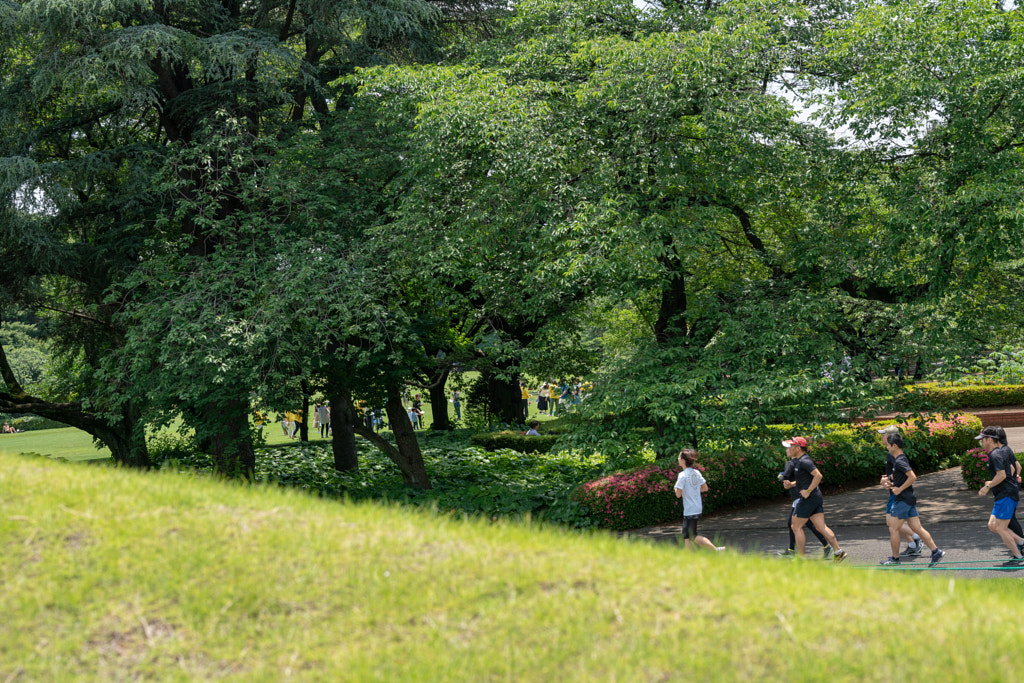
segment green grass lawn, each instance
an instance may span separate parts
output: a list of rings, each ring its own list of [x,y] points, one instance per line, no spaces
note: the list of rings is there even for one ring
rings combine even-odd
[[[15,434],[0,434],[0,454],[34,453],[67,460],[90,460],[110,457],[110,451],[106,447],[98,448],[94,445],[91,435],[75,428],[62,428],[23,432]]]
[[[714,681],[1015,680],[1019,670],[1021,580],[974,581],[856,569],[817,562],[791,563],[743,555],[686,553],[678,548],[506,523],[463,521],[395,507],[334,502],[274,488],[246,487],[170,472],[148,474],[4,455],[0,457],[0,681],[644,681],[699,680]]]

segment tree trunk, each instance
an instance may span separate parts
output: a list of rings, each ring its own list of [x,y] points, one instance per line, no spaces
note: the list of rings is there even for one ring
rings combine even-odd
[[[402,404],[400,387],[392,384],[387,390],[387,401],[385,406],[397,446],[397,450],[362,424],[356,428],[356,432],[377,444],[400,468],[404,483],[408,486],[423,490],[430,489],[431,487],[417,439],[411,423]],[[380,444],[386,444],[386,448]]]
[[[328,379],[327,390],[330,405],[332,448],[335,469],[339,471],[356,471],[359,467],[358,454],[355,438],[355,411],[349,388],[342,383]]]
[[[204,414],[215,417],[204,419],[205,424],[197,425],[197,431],[206,432],[205,442],[209,448],[214,471],[226,477],[252,480],[255,469],[255,454],[248,417],[249,402],[238,398],[224,401],[206,406]]]
[[[450,371],[446,369],[442,373],[440,379],[428,388],[433,418],[431,428],[433,430],[438,430],[449,431],[453,429],[448,410],[448,401],[446,391],[446,383]]]
[[[300,442],[309,442],[309,424],[310,420],[309,409],[309,394],[305,387],[305,382],[303,382],[303,389],[301,405],[301,413],[302,420],[298,423]]]
[[[84,431],[111,450],[112,457],[118,464],[145,469],[151,465],[138,409],[129,402],[122,410],[122,420],[112,424],[105,419],[84,411],[79,403],[52,403],[30,395],[21,387],[11,368],[2,344],[0,344],[0,376],[9,391],[0,392],[0,411],[11,413],[26,413],[57,421]]]
[[[501,379],[492,372],[482,372],[487,382],[487,390],[492,412],[500,422],[512,425],[523,424],[525,420],[522,408],[521,390],[518,383],[518,374],[514,375],[508,380]]]

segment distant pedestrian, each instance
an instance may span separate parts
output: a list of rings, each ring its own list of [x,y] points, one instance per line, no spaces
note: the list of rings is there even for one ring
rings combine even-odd
[[[846,559],[847,553],[839,545],[834,533],[825,523],[822,494],[819,485],[824,477],[813,461],[807,454],[808,442],[804,437],[798,436],[782,442],[790,458],[796,460],[794,464],[794,477],[798,494],[802,500],[798,500],[792,524],[796,542],[796,550],[800,556],[805,556],[805,547],[806,539],[803,527],[810,521],[825,536],[833,550],[833,561],[840,562]]]
[[[538,420],[535,419],[530,421],[528,431],[525,432],[524,436],[541,436],[538,430],[539,424],[540,424]]]
[[[1006,566],[1024,566],[1024,538],[1010,530],[1009,525],[1014,516],[1019,500],[1018,464],[1012,451],[1006,444],[1005,432],[1001,427],[990,426],[984,428],[975,438],[984,450],[988,452],[988,471],[990,478],[979,491],[979,495],[983,496],[991,492],[995,500],[988,524],[989,530],[998,535],[1012,555]]]
[[[460,393],[457,389],[452,392],[452,396],[451,400],[455,411],[455,416],[457,421],[461,421],[461,400]]]
[[[701,472],[694,467],[698,456],[697,450],[685,449],[679,453],[678,463],[682,470],[677,477],[674,489],[675,496],[683,501],[684,524],[683,528],[684,544],[688,549],[695,546],[718,551],[723,551],[725,547],[718,547],[709,539],[697,533],[698,521],[702,512],[702,494],[709,490],[707,483]]]
[[[317,408],[319,419],[319,425],[321,438],[325,438],[329,435],[331,422],[329,402],[325,402]]]
[[[525,380],[520,380],[521,402],[521,415],[524,422],[529,419],[529,401],[530,397],[529,390],[526,384]]]
[[[900,528],[906,523],[917,534],[931,551],[930,564],[934,564],[942,559],[944,552],[936,546],[931,536],[921,524],[916,507],[917,498],[913,490],[913,484],[917,477],[913,471],[906,455],[903,450],[904,443],[901,435],[897,433],[886,433],[885,440],[887,450],[893,459],[892,473],[888,484],[894,501],[888,520],[890,543],[892,554],[880,564],[891,565],[900,564],[899,554],[901,542]]]
[[[419,429],[419,413],[415,408],[410,407],[408,411],[408,417],[413,429],[415,430]]]

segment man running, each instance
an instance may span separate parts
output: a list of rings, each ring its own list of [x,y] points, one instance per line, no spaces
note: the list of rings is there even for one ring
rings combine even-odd
[[[901,542],[900,528],[905,524],[919,536],[931,551],[930,564],[936,564],[946,553],[937,547],[931,536],[921,524],[916,506],[917,499],[913,489],[913,484],[917,477],[911,468],[907,457],[903,450],[904,444],[901,434],[888,432],[885,436],[886,448],[892,460],[892,467],[888,486],[893,497],[893,504],[890,513],[887,517],[892,555],[879,563],[885,565],[900,565],[899,553]]]
[[[798,502],[803,499],[798,492],[794,478],[794,468],[796,461],[790,458],[786,464],[783,471],[779,475],[779,479],[791,495],[792,503],[788,513],[786,522],[789,538],[789,544],[786,550],[775,553],[782,557],[790,557],[796,555],[795,546],[796,542],[792,524]],[[832,549],[825,537],[819,532],[811,521],[806,525],[822,545],[825,560],[831,557]]]
[[[995,500],[988,524],[989,530],[998,535],[1013,556],[1005,566],[1024,566],[1024,554],[1022,550],[1024,539],[1009,528],[1019,501],[1019,483],[1017,479],[1018,465],[1012,451],[1006,444],[1005,432],[1001,427],[990,426],[985,428],[975,438],[988,454],[988,470],[990,478],[979,491],[979,495],[983,496],[991,492]]]
[[[839,547],[837,539],[831,529],[825,524],[822,493],[818,488],[823,476],[807,453],[808,443],[804,437],[797,436],[782,442],[790,458],[795,460],[794,469],[795,486],[801,499],[797,501],[792,523],[798,554],[804,558],[806,540],[804,527],[809,520],[825,537],[834,551],[833,561],[840,562],[847,558],[847,552]]]

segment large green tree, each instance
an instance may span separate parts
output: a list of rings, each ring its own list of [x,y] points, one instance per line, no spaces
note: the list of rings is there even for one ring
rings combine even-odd
[[[3,125],[0,165],[4,294],[12,302],[59,317],[57,348],[82,375],[75,388],[81,409],[134,439],[129,453],[113,449],[118,459],[139,465],[147,462],[139,421],[144,413],[178,410],[214,454],[218,471],[244,475],[253,469],[248,397],[259,374],[254,338],[239,338],[230,322],[246,318],[243,250],[257,240],[292,241],[308,221],[295,228],[250,181],[273,162],[273,147],[300,130],[314,128],[348,105],[349,87],[328,85],[358,66],[431,57],[445,40],[486,24],[487,3],[283,1],[243,2],[218,0],[85,3],[41,0],[0,5],[0,121]]]

